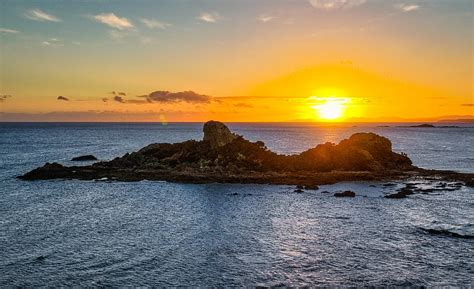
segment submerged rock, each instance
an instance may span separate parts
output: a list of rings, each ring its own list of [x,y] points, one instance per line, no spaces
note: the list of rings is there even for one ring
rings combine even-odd
[[[71,161],[93,161],[98,160],[95,156],[91,155],[82,155],[84,156],[80,156],[72,158]]]
[[[347,190],[347,191],[336,193],[333,195],[336,197],[355,197],[356,195],[356,193],[352,191]]]

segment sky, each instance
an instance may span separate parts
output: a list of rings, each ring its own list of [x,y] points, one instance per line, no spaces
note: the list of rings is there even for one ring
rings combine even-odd
[[[51,1],[1,0],[0,8],[0,121],[205,121],[212,119],[224,121],[259,122],[307,121],[322,122],[381,121],[405,121],[474,118],[473,0],[251,0],[147,0],[127,1],[117,0]]]

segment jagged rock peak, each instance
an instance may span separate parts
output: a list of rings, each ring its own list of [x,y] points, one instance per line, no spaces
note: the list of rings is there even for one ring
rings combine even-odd
[[[211,147],[218,147],[223,146],[231,142],[238,137],[236,134],[232,133],[226,125],[220,122],[211,120],[205,123],[203,127],[204,136],[203,141],[209,141]]]

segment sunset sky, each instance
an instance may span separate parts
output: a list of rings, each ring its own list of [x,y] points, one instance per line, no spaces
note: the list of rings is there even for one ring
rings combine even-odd
[[[226,121],[391,121],[474,117],[473,72],[473,0],[239,0],[93,1],[25,1],[2,0],[0,6],[0,121],[205,121],[211,119]]]

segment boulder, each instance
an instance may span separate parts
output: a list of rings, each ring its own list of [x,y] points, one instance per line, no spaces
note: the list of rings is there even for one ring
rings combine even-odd
[[[95,156],[91,155],[82,155],[84,156],[80,156],[72,158],[71,161],[93,161],[98,160]]]
[[[238,136],[230,131],[227,126],[220,122],[211,120],[205,123],[203,127],[204,136],[203,140],[209,142],[210,146],[214,148],[220,147],[230,143],[238,137]]]
[[[336,193],[333,195],[336,197],[354,197],[356,196],[355,192],[347,190],[347,191]]]

